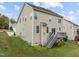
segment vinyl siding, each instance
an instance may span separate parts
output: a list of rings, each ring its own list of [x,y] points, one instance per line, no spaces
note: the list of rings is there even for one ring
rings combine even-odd
[[[24,40],[29,42],[32,43],[32,19],[30,19],[31,14],[33,14],[33,10],[29,5],[25,5],[23,10],[20,16],[19,20],[17,24],[16,32],[17,36],[18,36],[22,37],[23,39]],[[22,18],[26,18],[25,17],[28,19],[25,21],[26,20]],[[20,33],[21,31],[22,35],[20,36]],[[21,24],[20,21],[20,17],[21,19]]]
[[[63,30],[62,27],[62,21],[63,19],[59,17],[57,17],[47,14],[37,11],[33,10],[35,11],[33,12],[37,14],[37,20],[34,19],[34,43],[40,43],[40,35],[41,31],[40,33],[36,33],[36,26],[39,25],[40,27],[40,22],[44,22],[48,24],[47,25],[49,28],[49,32],[53,31],[52,30],[52,28],[56,28],[57,33],[59,31],[59,27],[61,27],[61,32]],[[58,19],[61,19],[61,23],[58,23]],[[51,23],[49,20],[51,17]]]

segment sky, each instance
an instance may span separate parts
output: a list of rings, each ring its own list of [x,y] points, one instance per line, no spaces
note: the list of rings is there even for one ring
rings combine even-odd
[[[13,18],[13,19],[17,20],[18,17],[21,9],[24,3],[22,2],[1,2],[0,5],[0,13],[9,17],[9,18]]]
[[[28,2],[37,6],[38,6],[48,9],[61,15],[66,19],[71,21],[79,25],[79,2]],[[17,20],[18,17],[22,7],[24,3],[22,2],[1,2],[0,5],[0,13],[5,15],[9,17],[9,18],[13,18],[13,19]]]

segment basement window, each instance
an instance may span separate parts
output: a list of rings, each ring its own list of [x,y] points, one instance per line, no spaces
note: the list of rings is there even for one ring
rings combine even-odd
[[[39,26],[36,26],[36,33],[39,33]]]

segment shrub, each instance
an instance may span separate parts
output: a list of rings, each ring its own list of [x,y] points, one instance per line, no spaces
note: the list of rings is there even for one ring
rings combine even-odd
[[[11,30],[13,31],[13,28],[11,26],[10,29]]]
[[[64,45],[64,43],[63,39],[59,39],[55,42],[54,47],[59,47],[63,45]]]
[[[14,37],[16,35],[14,31]]]
[[[63,42],[64,40],[65,42],[68,40],[68,36],[67,36],[63,38]]]

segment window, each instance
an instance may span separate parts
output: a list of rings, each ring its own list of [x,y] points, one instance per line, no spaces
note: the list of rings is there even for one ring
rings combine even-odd
[[[32,12],[29,16],[29,19],[32,20],[33,13]]]
[[[37,14],[35,12],[34,19],[38,20],[37,19]]]
[[[52,33],[54,33],[55,35],[56,29],[54,28],[52,28]]]
[[[27,20],[26,16],[25,18],[25,22]]]
[[[36,26],[36,33],[39,33],[39,26]]]
[[[51,22],[51,19],[49,19],[49,22]]]
[[[61,31],[61,27],[59,27],[59,31]]]
[[[58,23],[61,23],[61,19],[58,19]]]
[[[49,21],[50,23],[52,18],[50,17],[49,17]]]
[[[47,34],[49,32],[49,28],[47,26]]]

